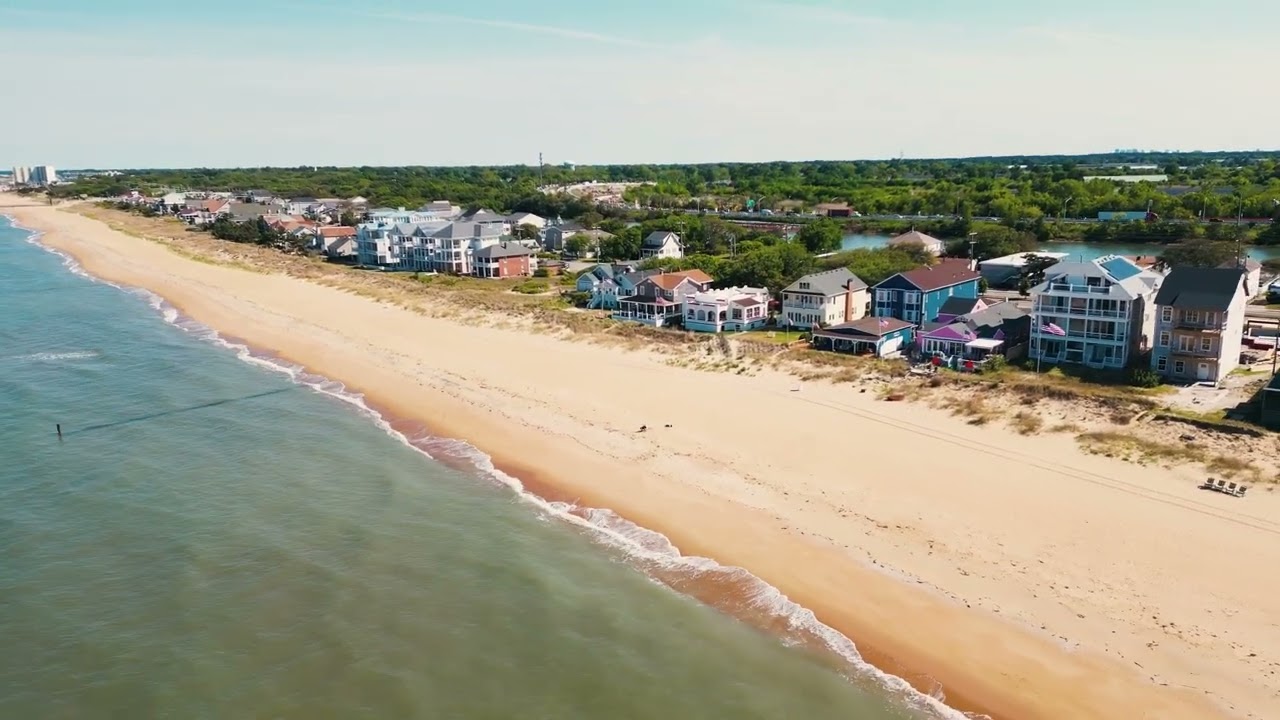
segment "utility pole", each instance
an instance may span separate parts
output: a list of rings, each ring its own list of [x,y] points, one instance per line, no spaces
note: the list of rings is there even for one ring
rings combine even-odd
[[[538,155],[539,175],[539,184],[541,188],[545,186],[544,174],[544,170],[543,155],[540,151]]]

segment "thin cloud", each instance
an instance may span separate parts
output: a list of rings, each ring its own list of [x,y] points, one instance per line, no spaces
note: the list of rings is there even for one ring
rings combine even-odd
[[[662,46],[656,44],[619,36],[605,34],[565,27],[436,13],[394,14],[370,13],[360,13],[363,17],[421,23],[436,22],[455,23],[502,29],[619,46],[654,49]]]
[[[756,10],[801,20],[874,27],[885,27],[897,25],[898,21],[880,16],[862,14],[830,6],[799,4],[786,4],[774,2],[761,2],[750,6]]]

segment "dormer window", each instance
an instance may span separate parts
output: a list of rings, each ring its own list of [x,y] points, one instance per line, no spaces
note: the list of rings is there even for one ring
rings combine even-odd
[[[799,287],[803,290],[807,290],[810,288],[810,284],[807,282],[800,282]]]

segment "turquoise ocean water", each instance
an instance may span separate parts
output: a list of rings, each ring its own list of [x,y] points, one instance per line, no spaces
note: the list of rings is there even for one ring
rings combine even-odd
[[[299,718],[620,718],[832,718],[873,719],[959,716],[860,663],[852,646],[746,573],[678,555],[663,539],[601,510],[568,512],[524,495],[467,445],[429,437],[400,438],[340,386],[257,357],[181,317],[155,297],[92,280],[0,219],[0,536],[0,718]],[[731,616],[671,589],[705,589],[710,582],[722,590],[704,593]]]

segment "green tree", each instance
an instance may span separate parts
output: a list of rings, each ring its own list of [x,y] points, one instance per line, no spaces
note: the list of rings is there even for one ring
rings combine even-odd
[[[806,225],[797,233],[796,238],[810,253],[818,254],[836,251],[840,249],[843,239],[843,228],[837,221],[830,219],[821,219]]]
[[[514,235],[517,239],[526,240],[537,240],[539,236],[539,229],[535,226],[531,224],[519,224],[514,230]]]
[[[339,224],[344,226],[353,227],[359,224],[359,218],[350,210],[345,210],[340,214]]]
[[[592,241],[582,233],[576,233],[564,241],[564,248],[567,253],[574,257],[582,257],[595,249],[592,245]]]
[[[1237,242],[1197,240],[1187,242],[1177,243],[1166,248],[1160,256],[1160,261],[1171,268],[1186,267],[1213,268],[1234,261],[1241,249]]]

